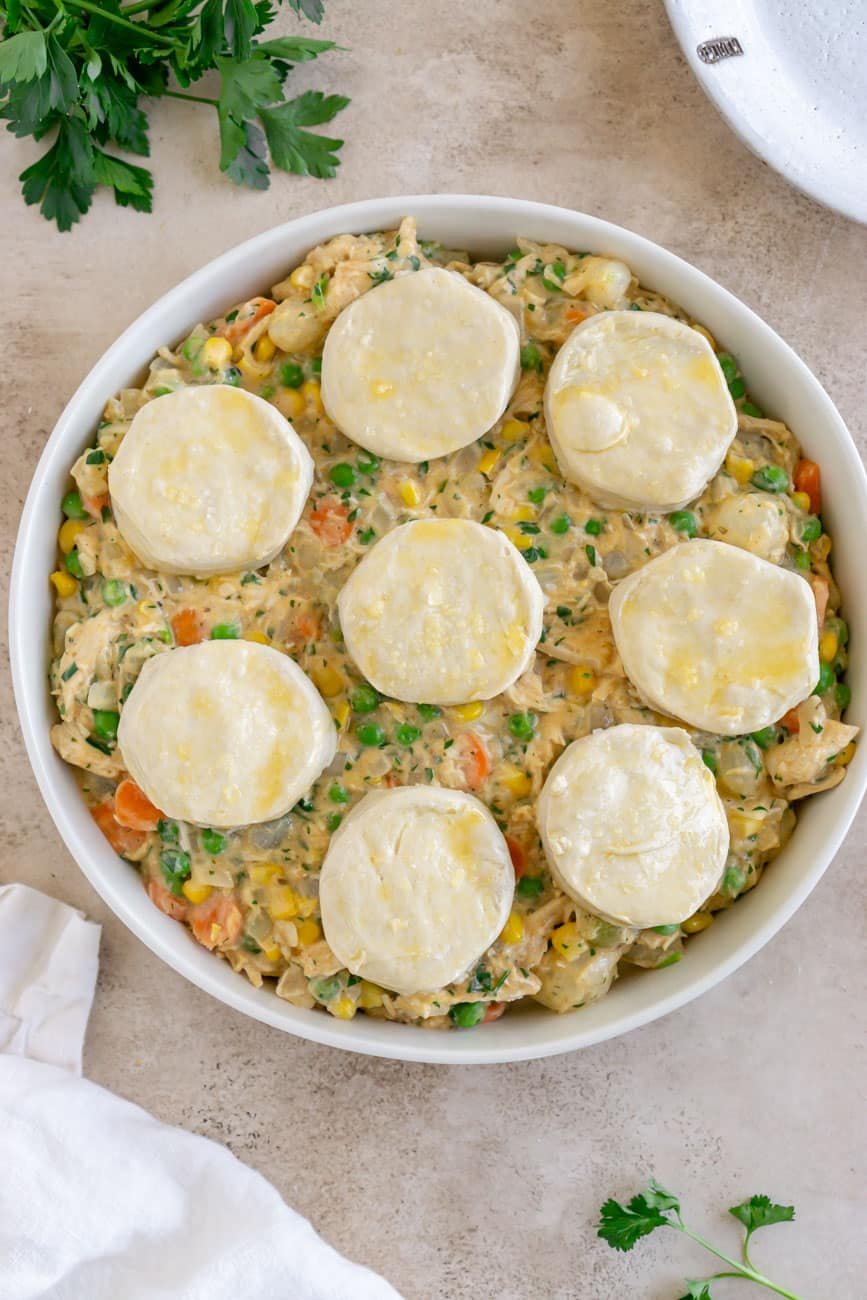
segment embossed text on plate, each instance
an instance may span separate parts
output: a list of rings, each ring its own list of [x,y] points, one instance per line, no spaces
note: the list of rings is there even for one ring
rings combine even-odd
[[[697,53],[702,62],[709,64],[714,64],[722,60],[733,57],[743,55],[744,51],[738,37],[720,37],[703,42],[697,46]]]

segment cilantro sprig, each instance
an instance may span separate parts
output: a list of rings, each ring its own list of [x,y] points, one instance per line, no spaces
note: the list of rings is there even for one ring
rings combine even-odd
[[[679,1200],[654,1180],[650,1181],[645,1191],[636,1195],[624,1205],[611,1198],[601,1207],[598,1235],[614,1249],[625,1252],[632,1249],[640,1239],[662,1227],[675,1229],[703,1247],[726,1265],[726,1269],[705,1278],[687,1280],[688,1291],[680,1300],[712,1300],[711,1284],[717,1279],[736,1277],[750,1281],[790,1300],[803,1300],[793,1292],[771,1281],[755,1267],[749,1253],[751,1238],[759,1228],[794,1220],[794,1207],[775,1204],[765,1195],[757,1195],[728,1210],[745,1228],[740,1260],[735,1259],[711,1244],[683,1222]]]
[[[294,66],[337,48],[334,42],[300,35],[259,39],[284,0],[0,0],[0,115],[13,135],[47,141],[47,149],[20,176],[25,203],[38,205],[44,217],[66,232],[88,211],[98,186],[110,189],[117,203],[145,213],[152,210],[153,178],[150,171],[123,154],[145,159],[150,153],[146,102],[160,97],[186,100],[215,110],[219,129],[219,166],[234,183],[263,191],[269,186],[270,165],[295,174],[327,179],[335,174],[343,141],[310,130],[331,121],[350,101],[344,96],[309,90],[289,100],[284,85]],[[290,10],[314,23],[321,22],[324,0],[285,0]],[[207,72],[219,75],[219,95],[204,95],[192,90]]]

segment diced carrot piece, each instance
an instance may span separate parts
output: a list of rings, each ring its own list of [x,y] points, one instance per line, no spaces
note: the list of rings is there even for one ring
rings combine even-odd
[[[298,613],[294,621],[294,631],[295,639],[301,644],[308,644],[317,639],[320,629],[319,618],[310,611],[303,611]]]
[[[507,835],[505,837],[511,858],[516,879],[520,879],[525,874],[527,867],[527,857],[525,849],[518,841]]]
[[[188,905],[184,900],[176,897],[162,883],[155,879],[151,879],[147,886],[147,893],[154,905],[167,915],[177,920],[186,920]]]
[[[497,1020],[504,1014],[508,1004],[505,1002],[492,1002],[488,1004],[482,1020],[482,1024],[487,1024]]]
[[[779,725],[784,728],[791,734],[799,734],[800,726],[797,706],[787,712],[779,721]]]
[[[118,786],[115,793],[114,812],[115,820],[123,827],[139,831],[153,831],[164,815],[147,797],[135,781],[127,777]]]
[[[340,545],[347,541],[352,531],[352,526],[348,518],[350,512],[348,506],[332,498],[324,498],[310,514],[310,525],[314,532],[326,546]]]
[[[575,305],[574,305],[567,308],[564,314],[566,322],[578,324],[587,318],[588,312]]]
[[[810,499],[811,511],[815,514],[820,514],[822,502],[820,466],[814,461],[807,459],[801,459],[796,466],[794,477],[794,485],[797,491],[806,493]]]
[[[147,839],[146,833],[119,825],[114,815],[113,801],[108,800],[90,809],[92,817],[115,851],[122,856],[129,856],[139,850],[145,843]]]
[[[818,625],[820,629],[823,625],[825,618],[829,596],[829,584],[826,578],[812,573],[809,578],[813,593],[816,606]]]
[[[108,493],[93,497],[82,493],[82,504],[85,510],[96,520],[101,520],[103,508],[110,506],[110,498]]]
[[[463,771],[467,787],[471,790],[480,789],[491,772],[491,759],[485,744],[476,733],[468,731],[458,739],[458,761]]]
[[[181,610],[171,618],[171,625],[175,641],[178,646],[187,646],[196,644],[206,639],[206,634],[201,616],[197,610],[187,608]]]
[[[275,310],[277,302],[263,297],[256,297],[241,306],[233,320],[222,327],[217,333],[233,344],[239,343],[254,325]]]
[[[212,950],[224,942],[233,943],[239,938],[243,927],[243,914],[233,899],[222,894],[216,894],[204,902],[196,905],[190,910],[190,924],[194,935],[198,942],[207,948]]]

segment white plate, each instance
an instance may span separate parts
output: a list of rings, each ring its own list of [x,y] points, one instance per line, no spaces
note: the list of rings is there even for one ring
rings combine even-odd
[[[627,262],[641,281],[683,306],[738,357],[754,399],[793,428],[808,454],[821,461],[826,502],[823,513],[834,539],[835,574],[843,593],[853,646],[851,720],[863,726],[867,718],[867,566],[863,565],[867,482],[856,448],[830,399],[799,357],[752,311],[701,272],[652,242],[603,220],[548,205],[493,197],[445,195],[375,199],[310,214],[261,234],[205,266],[159,300],[125,331],[87,376],[62,413],[36,469],[19,528],[11,581],[9,639],[16,701],[29,756],[49,810],[70,851],[94,887],[130,929],[175,970],[230,1006],[282,1030],[325,1044],[388,1058],[456,1064],[498,1062],[543,1057],[591,1045],[650,1022],[713,987],[765,944],[802,903],[828,867],[851,822],[867,784],[867,744],[860,745],[843,784],[806,802],[794,835],[759,885],[687,946],[684,961],[664,970],[628,974],[606,997],[578,1012],[558,1016],[535,1003],[519,1007],[495,1023],[470,1031],[437,1032],[362,1016],[347,1022],[284,1002],[269,987],[255,988],[150,902],[136,870],[117,857],[88,813],[72,772],[51,747],[48,730],[57,717],[47,686],[52,600],[46,576],[55,565],[60,500],[73,462],[92,439],[106,399],[137,381],[160,345],[182,338],[193,325],[272,285],[313,246],[336,235],[393,228],[404,214],[416,215],[423,236],[481,255],[503,256],[520,233],[543,242],[608,253]],[[804,956],[821,972],[821,952],[817,949]]]
[[[677,38],[703,89],[745,144],[794,185],[823,204],[861,222],[867,222],[867,4],[862,0],[673,0],[665,2]]]

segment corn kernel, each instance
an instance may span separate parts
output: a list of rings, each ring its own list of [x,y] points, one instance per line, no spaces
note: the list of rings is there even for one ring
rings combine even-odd
[[[359,1005],[366,1010],[377,1009],[383,1005],[383,990],[376,984],[366,980],[362,980],[359,993]]]
[[[306,402],[299,389],[285,388],[280,391],[275,402],[282,414],[291,420],[300,416],[305,410]]]
[[[717,344],[713,335],[704,326],[695,323],[692,328],[706,339],[715,352],[717,348]]]
[[[832,663],[836,657],[839,646],[838,637],[835,631],[831,629],[827,629],[821,635],[819,641],[819,653],[820,659],[823,663],[828,664]]]
[[[708,928],[713,922],[714,918],[712,914],[708,912],[699,912],[690,917],[683,922],[681,927],[685,933],[690,934],[698,933]]]
[[[276,876],[280,875],[283,869],[281,865],[273,862],[265,862],[252,864],[249,869],[249,877],[251,882],[255,885],[265,885],[273,881]]]
[[[320,940],[322,936],[322,931],[320,925],[314,919],[306,919],[297,927],[298,941],[300,945],[305,947],[310,946]]]
[[[67,519],[60,528],[58,536],[58,545],[63,554],[68,554],[74,549],[77,536],[88,526],[84,520]]]
[[[294,269],[289,276],[289,281],[293,288],[300,290],[308,290],[312,288],[316,279],[316,275],[313,267],[305,263]]]
[[[530,778],[525,772],[511,764],[503,764],[498,772],[498,782],[517,798],[527,797],[532,791],[532,782]]]
[[[274,920],[290,920],[298,915],[298,901],[293,890],[288,885],[270,885],[268,889],[267,909]]]
[[[333,666],[327,665],[313,671],[311,675],[316,687],[325,698],[332,698],[340,694],[346,684],[342,676]]]
[[[521,505],[512,512],[509,517],[511,522],[529,522],[535,520],[536,516],[536,511],[531,505]]]
[[[262,949],[262,953],[269,962],[274,963],[280,960],[282,954],[279,946],[275,944],[271,945],[265,944]]]
[[[338,726],[342,728],[345,726],[351,714],[351,708],[347,700],[343,700],[336,707],[334,711],[334,716]]]
[[[834,766],[843,767],[848,765],[854,756],[856,749],[855,743],[851,742],[833,760]]]
[[[262,632],[257,630],[251,630],[243,634],[243,640],[263,645],[272,645],[268,636]]]
[[[471,722],[480,717],[484,710],[484,701],[474,701],[462,705],[454,706],[452,712],[457,719],[462,722]]]
[[[809,496],[806,492],[797,491],[791,494],[791,499],[794,505],[801,511],[808,512],[811,510],[811,500]]]
[[[184,895],[190,903],[195,904],[201,903],[207,900],[213,891],[211,885],[204,883],[195,883],[189,879],[182,884],[182,890]]]
[[[322,413],[323,407],[321,396],[321,387],[319,382],[310,378],[302,384],[300,391],[306,400],[316,411]]]
[[[72,575],[62,571],[55,571],[50,576],[50,580],[53,585],[58,596],[62,598],[75,595],[78,590],[78,583]]]
[[[546,441],[540,441],[528,450],[527,454],[529,459],[533,462],[542,465],[552,473],[556,473],[557,469],[556,460],[550,443]]]
[[[498,462],[501,456],[501,451],[496,448],[492,448],[485,451],[478,462],[477,468],[480,473],[487,475],[492,471]]]
[[[352,1019],[356,1012],[356,1005],[352,998],[346,995],[343,995],[327,1006],[330,1013],[337,1018],[344,1020],[348,1020]]]
[[[267,333],[263,334],[256,342],[253,349],[253,353],[256,360],[261,363],[268,363],[274,358],[276,351],[276,346]]]
[[[588,698],[596,688],[597,680],[592,671],[580,665],[575,665],[569,670],[568,679],[569,691],[580,698]]]
[[[231,361],[232,355],[232,346],[226,338],[215,336],[207,340],[202,349],[202,359],[207,366],[213,370],[221,369]]]
[[[413,507],[418,505],[421,499],[421,494],[417,485],[412,480],[404,480],[400,485],[399,489],[400,495],[404,503],[409,507]]]
[[[525,437],[529,434],[529,424],[523,421],[512,418],[505,421],[501,430],[501,436],[505,442],[513,442]]]
[[[259,380],[265,377],[268,372],[268,368],[256,361],[253,355],[248,353],[243,353],[238,359],[237,364],[243,375],[250,380]]]
[[[520,529],[516,527],[507,527],[502,530],[512,543],[520,550],[526,550],[533,546],[533,536],[523,534]]]
[[[513,911],[510,915],[499,937],[501,942],[507,945],[512,946],[520,943],[524,935],[524,922],[522,916],[518,913]]]
[[[582,954],[586,946],[576,924],[571,921],[556,928],[551,935],[551,943],[558,953],[568,961],[576,959]]]
[[[740,484],[745,484],[750,480],[755,468],[755,464],[751,459],[739,456],[734,453],[729,453],[726,458],[725,464],[727,472]]]

